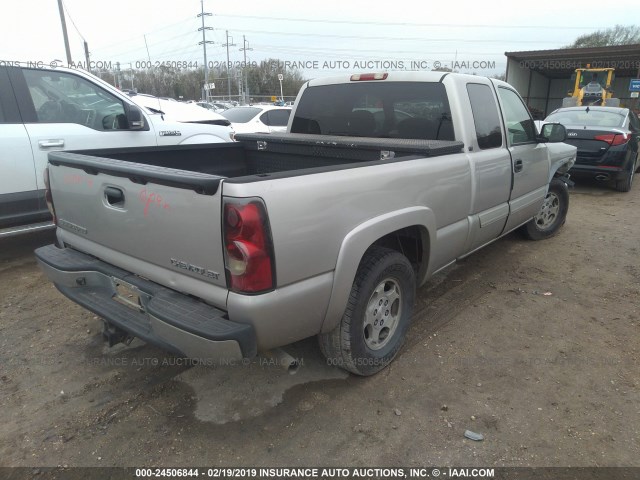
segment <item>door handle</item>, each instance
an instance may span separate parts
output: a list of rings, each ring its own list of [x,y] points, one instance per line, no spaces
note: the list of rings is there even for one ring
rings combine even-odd
[[[104,191],[105,195],[106,202],[111,206],[118,207],[123,207],[125,198],[123,191],[117,188],[113,187],[106,187]]]
[[[517,172],[521,172],[523,169],[523,162],[521,159],[517,159],[514,163],[514,170],[517,174]]]
[[[40,140],[38,143],[39,147],[42,148],[63,147],[64,145],[64,140],[60,139],[58,140]]]

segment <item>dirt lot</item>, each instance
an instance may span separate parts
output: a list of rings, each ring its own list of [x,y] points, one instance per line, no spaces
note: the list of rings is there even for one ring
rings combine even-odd
[[[326,365],[313,338],[287,349],[305,363],[295,376],[277,367],[255,361],[251,365],[221,368],[184,366],[178,359],[137,341],[127,347],[106,349],[100,340],[100,320],[60,295],[41,275],[32,255],[33,248],[51,242],[51,234],[5,240],[0,249],[0,466],[223,466],[428,466],[640,466],[640,183],[624,195],[595,185],[581,185],[572,190],[568,221],[559,235],[547,241],[530,242],[513,233],[429,282],[420,290],[408,343],[391,367],[371,378],[358,378]],[[484,434],[485,440],[477,443],[462,437],[466,429]]]

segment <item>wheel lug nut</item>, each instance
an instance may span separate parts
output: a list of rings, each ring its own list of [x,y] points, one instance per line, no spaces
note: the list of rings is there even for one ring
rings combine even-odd
[[[385,316],[388,316],[389,315],[389,311],[387,310],[386,309]]]
[[[377,315],[378,314],[378,310],[376,308],[374,311],[374,315]]]
[[[387,299],[384,303],[385,306],[387,306],[389,302],[388,301]]]
[[[380,307],[383,303],[383,300],[382,299],[379,301],[379,302]]]
[[[378,320],[375,320],[374,322],[374,326],[377,326],[378,324]]]

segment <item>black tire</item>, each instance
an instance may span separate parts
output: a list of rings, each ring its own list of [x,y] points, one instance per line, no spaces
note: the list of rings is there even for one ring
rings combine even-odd
[[[522,230],[526,237],[532,240],[540,240],[548,238],[556,234],[561,227],[565,222],[569,206],[569,194],[567,185],[558,178],[554,178],[551,182],[543,205],[538,215],[523,226]]]
[[[615,189],[620,192],[629,192],[632,186],[635,172],[637,168],[637,157],[627,175],[624,179],[616,181],[615,185]]]
[[[394,250],[375,246],[368,249],[360,264],[350,294],[347,306],[340,323],[332,332],[318,335],[320,347],[330,365],[334,365],[361,376],[373,375],[387,366],[395,357],[402,346],[410,323],[415,295],[416,283],[414,270],[407,258]],[[367,307],[382,300],[382,309],[367,314]],[[377,316],[380,316],[380,323],[373,327],[373,318],[378,323]],[[389,305],[383,303],[391,299],[393,303]],[[380,332],[375,332],[373,328],[379,328]],[[382,327],[386,319],[387,325]],[[396,313],[395,318],[393,312],[395,308]],[[388,331],[385,337],[384,330]],[[397,293],[397,299],[393,299]]]

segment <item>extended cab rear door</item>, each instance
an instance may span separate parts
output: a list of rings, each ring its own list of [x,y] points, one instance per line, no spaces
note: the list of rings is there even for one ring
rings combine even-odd
[[[128,130],[125,118],[125,105],[122,99],[81,75],[72,72],[59,70],[18,68],[12,67],[7,70],[16,95],[21,115],[27,131],[35,162],[35,174],[36,188],[43,192],[43,171],[47,164],[47,156],[50,151],[63,150],[78,150],[117,147],[154,146],[157,142],[155,132],[145,116],[145,130]]]
[[[45,215],[47,211],[45,202],[40,197],[38,191],[32,151],[28,135],[21,119],[6,67],[0,66],[0,173],[0,228],[37,220],[40,215]]]
[[[507,135],[507,146],[511,156],[513,180],[509,204],[510,211],[505,230],[508,231],[524,223],[536,215],[546,195],[549,180],[550,162],[546,145],[536,141],[536,128],[533,120],[523,101],[515,91],[500,84],[497,88],[499,101]]]

